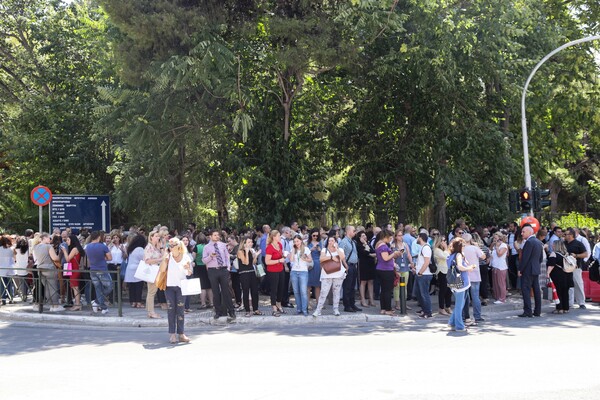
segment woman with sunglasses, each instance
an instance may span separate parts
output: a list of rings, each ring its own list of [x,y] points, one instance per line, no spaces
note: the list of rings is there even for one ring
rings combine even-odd
[[[320,229],[315,228],[310,231],[309,238],[309,242],[307,246],[310,251],[313,263],[313,267],[310,271],[309,269],[307,286],[308,290],[308,310],[310,310],[310,294],[311,288],[314,288],[315,294],[315,299],[318,301],[321,289],[321,283],[320,278],[321,274],[320,255],[322,248],[320,241]]]

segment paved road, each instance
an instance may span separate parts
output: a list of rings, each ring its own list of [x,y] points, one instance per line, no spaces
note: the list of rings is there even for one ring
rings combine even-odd
[[[74,396],[77,392],[87,399],[119,399],[202,398],[208,395],[224,399],[454,399],[596,399],[600,399],[600,310],[574,310],[567,316],[546,315],[540,318],[522,320],[513,316],[474,328],[466,337],[449,331],[439,320],[394,325],[257,327],[237,326],[189,328],[187,333],[194,341],[190,344],[172,346],[167,343],[168,336],[163,328],[44,327],[18,322],[0,324],[0,351],[2,399]]]

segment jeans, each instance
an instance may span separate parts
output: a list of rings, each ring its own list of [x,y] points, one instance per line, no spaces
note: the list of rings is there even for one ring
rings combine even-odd
[[[457,330],[465,330],[465,327],[462,316],[462,311],[464,306],[465,292],[454,292],[455,302],[455,307],[448,321],[448,324]]]
[[[58,270],[54,269],[39,269],[39,274],[40,280],[44,288],[44,294],[45,300],[53,306],[57,306],[59,302]],[[40,302],[43,300],[39,298]]]
[[[476,320],[481,318],[481,301],[479,295],[479,293],[481,282],[471,282],[471,286],[469,289],[468,295],[465,295],[465,303],[463,311],[463,315],[464,319],[470,318],[469,308],[471,300],[473,304],[473,315]]]
[[[425,315],[432,316],[432,309],[431,298],[429,292],[431,281],[433,277],[432,275],[425,275],[419,276],[417,275],[416,279],[416,283],[418,286],[418,290],[420,299],[420,303],[423,311]]]
[[[357,264],[353,263],[348,263],[347,275],[343,283],[343,303],[345,308],[350,309],[355,307],[355,288],[357,280],[358,275]]]
[[[105,302],[106,297],[111,293],[112,289],[112,280],[110,275],[108,272],[100,271],[90,271],[90,276],[96,292],[96,301],[100,309],[104,310],[107,309]]]
[[[294,294],[296,301],[296,308],[298,313],[302,313],[306,315],[308,312],[308,286],[307,288],[308,280],[308,271],[296,271],[292,270],[290,273],[290,278],[292,285]]]
[[[167,313],[168,317],[168,324],[169,334],[184,334],[184,301],[180,286],[176,286],[167,286],[165,293],[168,309]]]
[[[2,277],[2,283],[1,281],[2,289],[2,298],[3,300],[7,299],[12,300],[14,296],[14,289],[12,281],[13,280],[9,277]]]

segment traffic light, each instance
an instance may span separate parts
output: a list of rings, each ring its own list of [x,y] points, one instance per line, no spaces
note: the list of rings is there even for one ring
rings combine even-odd
[[[533,199],[532,192],[528,189],[522,189],[519,194],[520,202],[520,206],[521,210],[525,213],[529,213],[533,208]]]
[[[534,211],[538,212],[542,210],[542,209],[551,205],[551,199],[549,199],[550,194],[550,190],[546,189],[536,189],[534,193]]]
[[[519,192],[515,190],[513,190],[509,192],[509,209],[511,212],[516,213],[520,211],[519,196]]]

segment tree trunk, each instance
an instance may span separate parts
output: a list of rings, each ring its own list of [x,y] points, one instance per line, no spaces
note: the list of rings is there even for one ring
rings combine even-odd
[[[441,232],[446,232],[447,224],[447,216],[446,199],[444,191],[437,189],[435,190],[434,209],[434,226]]]
[[[407,217],[407,196],[408,198],[406,179],[400,176],[397,179],[397,184],[399,193],[399,197],[398,201],[399,205],[398,214],[398,222],[402,222],[404,224],[408,224]]]
[[[552,215],[558,213],[558,197],[561,190],[561,186],[559,182],[558,183],[556,179],[553,179],[550,183],[550,201],[551,199],[550,211]]]
[[[227,204],[227,199],[225,189],[222,178],[215,174],[214,178],[213,178],[215,194],[216,206],[218,222],[219,228],[224,229],[229,221],[228,217]]]

